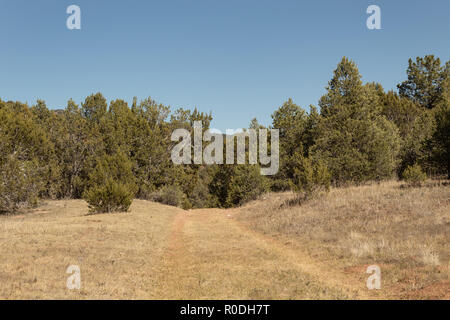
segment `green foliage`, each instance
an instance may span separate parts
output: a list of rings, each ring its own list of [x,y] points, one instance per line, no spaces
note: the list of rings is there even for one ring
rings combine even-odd
[[[134,194],[130,186],[120,182],[108,179],[101,185],[95,185],[89,188],[84,194],[84,196],[89,205],[90,212],[93,213],[127,212],[131,204]]]
[[[408,166],[403,173],[403,177],[406,182],[407,182],[409,186],[421,186],[421,184],[425,181],[427,177],[425,173],[423,172],[421,167],[417,164],[416,164],[412,166]]]
[[[218,165],[213,167],[214,171],[212,173],[212,178],[209,187],[210,192],[213,198],[214,203],[219,207],[224,207],[228,205],[228,194],[230,189],[231,183],[232,178],[235,173],[236,167],[232,165]]]
[[[249,201],[257,199],[261,195],[269,190],[270,183],[267,177],[260,175],[260,167],[257,165],[218,165],[211,167],[214,169],[211,173],[212,178],[208,186],[211,197],[209,200],[211,206],[218,207],[231,207],[241,205]]]
[[[138,102],[135,97],[130,108],[125,101],[118,99],[108,103],[101,93],[91,94],[79,106],[71,99],[64,110],[49,110],[43,101],[39,100],[31,107],[20,102],[0,101],[0,211],[13,212],[21,208],[36,205],[38,198],[86,198],[94,212],[126,211],[134,198],[153,199],[185,208],[224,207],[235,206],[256,198],[269,188],[274,191],[294,189],[308,196],[329,188],[330,181],[337,185],[385,179],[402,174],[408,166],[419,165],[429,174],[450,174],[450,105],[450,61],[442,66],[440,60],[429,55],[409,62],[408,79],[399,86],[399,95],[392,91],[385,93],[381,85],[374,83],[363,84],[356,64],[345,56],[338,65],[324,95],[319,102],[320,112],[312,105],[308,114],[290,99],[274,112],[272,127],[280,130],[280,168],[276,176],[262,177],[255,165],[173,165],[170,152],[175,143],[169,138],[174,129],[183,128],[193,133],[193,121],[201,121],[205,131],[210,125],[213,116],[196,110],[172,109],[149,98]],[[260,131],[263,127],[254,118],[249,127]]]
[[[105,213],[110,212],[122,212],[127,211],[132,202],[136,191],[136,188],[132,171],[132,163],[123,152],[120,151],[113,155],[105,155],[96,159],[96,166],[89,176],[89,188],[84,192],[84,197],[89,204],[91,212]]]
[[[306,200],[314,196],[323,191],[328,192],[330,188],[331,175],[326,166],[321,162],[314,163],[309,157],[303,157],[300,153],[297,156],[297,165],[295,169],[295,172],[293,185],[293,189],[297,191],[303,200]]]
[[[279,155],[280,163],[280,168],[278,174],[273,178],[279,182],[273,185],[274,190],[283,190],[283,183],[279,181],[285,181],[288,185],[294,177],[294,173],[295,165],[293,155],[300,149],[304,151],[302,142],[307,140],[307,130],[308,116],[304,110],[299,106],[293,103],[291,98],[272,114],[273,123],[273,127],[279,130],[280,144],[280,151]]]
[[[226,202],[227,206],[232,206],[241,205],[252,200],[256,200],[259,196],[268,191],[268,183],[265,177],[260,174],[260,167],[256,165],[241,165],[236,167],[234,174],[231,178],[228,189],[228,193]]]
[[[441,62],[439,58],[436,58],[432,55],[427,55],[423,58],[417,57],[415,63],[410,58],[407,73],[408,79],[397,86],[402,97],[406,97],[422,106],[426,108],[431,109],[440,103],[442,96],[442,83],[449,77],[450,71],[450,62],[446,62],[445,66],[441,66]]]
[[[331,171],[332,180],[335,184],[358,183],[374,179],[378,180],[392,177],[397,165],[397,157],[400,146],[400,140],[397,127],[381,115],[381,106],[378,93],[379,87],[375,85],[362,85],[357,67],[352,61],[343,58],[334,73],[334,77],[329,83],[327,94],[322,97],[320,101],[322,119],[319,124],[318,136],[315,144],[310,151],[314,160],[323,162]]]
[[[82,105],[82,113],[83,117],[94,124],[100,124],[101,120],[105,115],[107,111],[107,104],[106,100],[101,93],[97,93],[91,95],[85,99],[85,101]]]
[[[441,102],[434,110],[434,130],[427,141],[425,149],[428,151],[427,156],[428,163],[435,169],[437,173],[446,173],[450,179],[450,77],[448,77],[443,87],[443,94]]]
[[[400,160],[401,160],[398,171],[400,174],[409,166],[419,163],[425,168],[433,172],[433,166],[430,161],[430,150],[431,146],[429,142],[433,135],[436,129],[436,123],[434,114],[435,110],[424,110],[421,115],[416,118],[413,123],[410,132],[404,138],[400,153]]]
[[[186,210],[189,205],[187,203],[186,196],[181,189],[181,187],[177,185],[166,185],[152,195],[152,200],[160,203],[172,206],[179,207],[184,207]]]
[[[281,178],[272,178],[270,182],[270,190],[276,192],[288,191],[289,190],[292,188],[292,180],[288,180]]]
[[[382,106],[382,114],[390,121],[396,124],[399,130],[400,136],[404,139],[408,138],[411,131],[417,118],[421,116],[424,110],[417,104],[411,100],[407,98],[401,97],[393,91],[389,91],[385,95],[383,91],[380,95],[380,98]]]
[[[209,186],[212,180],[212,174],[214,170],[211,166],[202,167],[204,166],[200,167],[196,176],[194,184],[187,194],[187,196],[193,208],[202,208],[215,207],[216,203],[215,199],[210,192]]]
[[[34,206],[37,202],[38,196],[46,194],[47,188],[47,184],[54,177],[52,174],[53,157],[52,146],[45,131],[36,123],[32,113],[26,105],[11,102],[5,103],[0,100],[0,211],[7,212],[13,212],[21,208]]]
[[[7,157],[0,167],[0,212],[12,213],[20,209],[20,208],[33,207],[37,205],[39,191],[43,188],[38,173],[38,166],[36,161],[27,161],[19,160],[15,154]]]
[[[59,124],[54,127],[58,128],[54,132],[55,150],[59,160],[59,165],[62,172],[62,184],[60,192],[60,197],[77,198],[81,197],[87,185],[88,175],[90,167],[87,164],[92,162],[92,154],[96,154],[96,150],[98,146],[91,137],[91,132],[87,125],[87,120],[82,116],[81,109],[71,100],[69,100],[67,107],[59,117]]]

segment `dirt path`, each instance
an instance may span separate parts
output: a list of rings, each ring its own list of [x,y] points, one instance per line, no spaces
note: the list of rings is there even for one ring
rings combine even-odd
[[[176,216],[173,223],[167,251],[163,258],[163,263],[159,271],[156,294],[158,298],[173,299],[330,299],[355,298],[361,299],[376,298],[376,292],[369,292],[364,283],[313,259],[300,248],[294,248],[248,229],[233,218],[234,210],[203,209],[181,212]]]

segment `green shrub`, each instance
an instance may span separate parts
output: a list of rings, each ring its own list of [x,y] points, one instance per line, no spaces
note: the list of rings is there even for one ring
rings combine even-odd
[[[291,181],[287,179],[274,179],[271,183],[270,187],[271,191],[276,192],[288,191],[289,190],[292,188]]]
[[[126,155],[120,151],[113,155],[105,155],[96,159],[96,165],[94,169],[89,175],[89,188],[84,192],[83,196],[89,205],[91,213],[98,212],[96,213],[124,212],[128,210],[136,193],[136,186],[134,182],[134,177],[132,171],[132,163]]]
[[[416,164],[412,166],[408,166],[403,173],[403,177],[409,186],[421,186],[424,181],[425,181],[427,177],[425,173],[422,170],[421,166],[417,164]]]
[[[199,168],[197,173],[192,180],[192,183],[188,185],[188,188],[184,188],[184,191],[187,197],[193,208],[207,208],[214,207],[217,202],[214,196],[210,192],[210,187],[215,169],[209,166],[203,166]]]
[[[232,165],[216,165],[212,168],[216,171],[212,173],[212,177],[211,181],[208,186],[213,201],[217,207],[224,207],[228,206],[227,201],[230,188],[231,184],[231,180],[235,173],[236,166]]]
[[[89,205],[90,211],[94,213],[127,212],[132,202],[134,195],[133,190],[128,185],[112,180],[108,180],[105,184],[93,186],[85,192],[85,198]]]
[[[256,165],[238,165],[231,179],[228,192],[227,201],[227,206],[232,206],[241,205],[249,201],[257,199],[262,194],[268,191],[269,184],[266,177],[260,174],[260,167]]]
[[[198,180],[196,184],[194,186],[189,196],[189,200],[192,205],[192,207],[197,208],[205,208],[212,207],[214,202],[212,196],[209,192],[209,188],[208,183],[207,183],[203,180]]]
[[[19,160],[13,155],[6,157],[4,164],[0,166],[0,212],[12,213],[22,208],[33,207],[37,205],[39,192],[42,188],[42,183],[39,178],[38,171],[38,166],[36,162],[32,161],[25,161]]]
[[[155,192],[151,198],[153,201],[172,206],[181,207],[183,207],[183,202],[185,205],[187,204],[185,200],[185,195],[181,189],[178,185],[167,185],[162,188],[156,192]]]
[[[298,162],[298,166],[294,170],[294,176],[293,189],[299,192],[299,200],[306,200],[314,196],[320,192],[325,191],[329,191],[330,187],[331,175],[326,166],[321,162],[313,163],[310,158],[300,156]]]

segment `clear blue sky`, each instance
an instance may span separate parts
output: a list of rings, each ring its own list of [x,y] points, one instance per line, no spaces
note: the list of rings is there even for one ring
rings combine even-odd
[[[341,57],[345,55],[357,62],[364,81],[378,81],[387,89],[393,89],[406,78],[407,58],[435,54],[445,61],[450,59],[450,0],[411,1],[349,0],[336,1],[264,0],[160,0],[156,1],[56,0],[0,0],[0,98],[4,100],[18,100],[32,104],[38,99],[44,99],[50,108],[64,108],[69,97],[80,103],[87,95],[100,91],[109,99],[123,98],[130,103],[134,95],[140,99],[150,96],[157,101],[174,107],[197,108],[203,111],[212,111],[214,118],[213,127],[220,129],[246,127],[254,116],[263,124],[270,125],[272,112],[291,96],[297,104],[307,109],[310,103],[316,105]],[[66,29],[66,8],[72,4],[80,5],[82,13],[82,29],[77,32]],[[371,3],[381,6],[382,30],[367,30],[366,25],[366,9]]]

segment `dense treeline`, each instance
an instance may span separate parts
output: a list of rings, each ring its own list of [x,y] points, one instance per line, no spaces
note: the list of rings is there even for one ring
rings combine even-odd
[[[108,102],[100,93],[90,95],[80,106],[70,99],[65,110],[49,110],[42,100],[30,107],[23,103],[0,101],[0,212],[13,212],[23,207],[36,205],[39,198],[85,198],[94,212],[126,211],[134,197],[148,199],[186,208],[199,207],[225,207],[237,205],[257,197],[270,189],[276,191],[291,189],[302,191],[305,195],[337,185],[356,184],[395,177],[402,178],[405,170],[422,170],[430,176],[450,174],[450,61],[444,64],[432,55],[408,61],[407,80],[398,85],[398,93],[393,91],[385,92],[379,83],[363,84],[356,63],[346,58],[341,59],[329,83],[325,95],[321,97],[318,108],[311,106],[308,113],[290,99],[274,112],[272,127],[280,130],[280,170],[275,176],[261,176],[257,165],[173,165],[170,156],[174,143],[170,137],[174,129],[184,128],[193,132],[194,121],[202,121],[204,131],[209,128],[212,116],[196,110],[172,109],[148,98],[140,102],[135,98],[131,106],[121,99]],[[253,129],[264,128],[254,119],[249,126]]]

